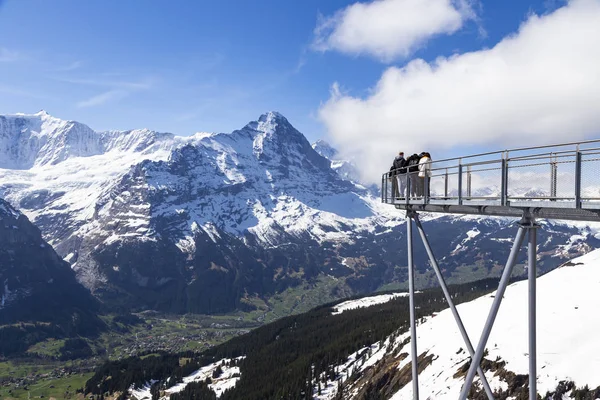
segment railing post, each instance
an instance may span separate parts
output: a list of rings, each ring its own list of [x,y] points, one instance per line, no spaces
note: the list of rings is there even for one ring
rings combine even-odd
[[[551,156],[551,164],[550,162],[551,170],[551,180],[550,195],[555,199],[557,195],[557,165],[556,158],[552,159],[552,154]]]
[[[412,176],[410,172],[409,173],[407,168],[406,177],[406,192],[405,201],[407,205],[410,204],[411,193],[412,187],[411,183],[412,179],[411,178]]]
[[[471,198],[472,193],[471,190],[471,165],[468,165],[467,168],[467,199],[470,200]]]
[[[576,158],[575,173],[575,207],[579,209],[582,207],[581,200],[581,171],[582,155],[579,150],[579,146],[577,146]]]
[[[388,180],[389,180],[387,176],[386,176],[384,180],[385,184],[385,193],[386,203],[389,203],[389,197],[388,188],[389,190]]]
[[[427,170],[425,170],[425,175],[423,178],[423,204],[428,204],[429,202],[429,196],[430,192],[429,191],[429,184],[430,178],[429,178]]]
[[[506,181],[506,168],[507,164],[506,159],[503,158],[501,161],[501,191],[500,195],[501,203],[502,206],[506,206],[506,189],[505,185]]]
[[[508,152],[503,153],[502,164],[501,199],[501,206],[508,206]]]
[[[462,205],[462,161],[463,160],[459,159],[458,172],[458,204],[461,205]]]
[[[445,174],[445,182],[444,197],[445,201],[448,197],[448,170],[446,167]]]

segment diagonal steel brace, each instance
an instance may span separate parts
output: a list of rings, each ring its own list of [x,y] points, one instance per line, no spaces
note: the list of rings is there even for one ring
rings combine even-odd
[[[423,243],[427,252],[430,261],[454,317],[470,356],[473,358],[475,351],[465,329],[464,325],[452,299],[440,269],[422,225],[416,212],[414,212],[410,215],[415,222]],[[494,400],[494,396],[483,371],[479,365],[477,371],[489,400]]]
[[[475,373],[479,367],[496,317],[513,269],[527,229],[531,224],[531,219],[524,216],[521,221],[515,240],[506,264],[486,322],[474,356],[472,356],[472,361],[458,400],[466,400],[474,378]]]

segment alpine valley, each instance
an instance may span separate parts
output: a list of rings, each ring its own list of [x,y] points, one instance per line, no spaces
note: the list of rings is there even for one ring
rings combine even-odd
[[[322,140],[312,144],[279,113],[269,112],[232,133],[199,133],[186,137],[146,130],[96,132],[82,123],[60,120],[44,112],[0,116],[0,397],[16,398],[61,396],[83,398],[84,392],[101,399],[106,396],[145,398],[289,398],[389,398],[396,392],[408,397],[406,296],[375,307],[332,313],[331,305],[343,298],[407,288],[405,214],[380,202],[377,186],[361,181],[359,168]],[[509,253],[517,222],[509,218],[481,218],[457,215],[421,215],[423,223],[457,303],[471,301],[491,291]],[[600,246],[598,225],[539,220],[538,247],[540,273],[545,273]],[[430,319],[446,307],[423,248],[415,246],[415,260],[420,306],[418,316]],[[456,391],[454,360],[458,344],[423,352],[424,364],[431,365],[431,357],[443,357],[424,373],[446,373],[449,393]],[[517,370],[497,363],[490,366],[506,372],[506,380],[495,382],[509,395],[523,390]],[[547,391],[557,388],[552,379],[564,377],[564,373],[548,374]],[[524,273],[525,253],[521,254],[514,276]],[[401,364],[400,373],[387,373]]]
[[[0,197],[29,218],[60,257],[70,264],[77,278],[107,309],[125,312],[151,310],[173,313],[219,313],[266,308],[273,296],[291,291],[297,299],[286,312],[301,311],[304,300],[320,292],[323,302],[358,294],[406,287],[404,213],[380,203],[376,189],[358,181],[358,167],[340,158],[337,151],[323,141],[312,144],[279,113],[270,111],[233,133],[199,133],[186,137],[146,130],[96,132],[80,122],[60,120],[43,111],[32,115],[0,115]],[[423,215],[426,229],[449,282],[465,282],[498,275],[510,249],[514,219]],[[540,231],[540,271],[548,271],[570,259],[600,245],[595,226],[547,221]],[[426,252],[416,247],[417,285],[423,289],[436,284],[432,272],[427,270]],[[15,293],[14,282],[1,275],[0,296]]]

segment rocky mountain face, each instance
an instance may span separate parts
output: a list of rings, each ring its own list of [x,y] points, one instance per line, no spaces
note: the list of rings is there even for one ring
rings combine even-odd
[[[282,115],[271,111],[233,133],[200,133],[186,138],[147,130],[95,132],[79,123],[59,120],[44,113],[0,117],[0,150],[4,162],[0,167],[0,195],[31,218],[58,254],[70,263],[79,280],[107,305],[130,310],[149,308],[175,312],[222,312],[251,306],[251,298],[266,298],[290,287],[311,288],[323,277],[336,282],[333,297],[402,285],[406,278],[405,225],[402,213],[381,203],[371,190],[359,184],[339,166],[335,150],[321,141],[312,146]],[[496,273],[509,251],[514,229],[511,220],[452,216],[422,216],[429,234],[447,275],[462,279],[467,275],[478,277]],[[564,260],[598,245],[594,227],[547,223],[540,240],[541,267],[549,270]],[[416,259],[422,274],[420,285],[432,284],[424,252],[418,246]]]
[[[363,183],[357,166],[352,162],[343,158],[336,149],[332,147],[329,143],[322,139],[320,139],[312,144],[313,149],[322,156],[326,158],[330,161],[330,167],[340,175],[343,179],[362,184],[372,190],[375,196],[377,194],[379,189],[375,186]]]
[[[100,306],[87,290],[78,283],[68,263],[61,259],[43,239],[39,230],[22,214],[0,198],[0,325],[22,322],[46,322],[54,324],[69,332],[74,330],[83,333],[95,330],[99,322],[94,314]]]

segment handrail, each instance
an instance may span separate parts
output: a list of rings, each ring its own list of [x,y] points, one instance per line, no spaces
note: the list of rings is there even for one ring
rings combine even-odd
[[[417,171],[409,172],[409,166],[397,169],[391,169],[382,175],[382,202],[402,206],[437,204],[464,206],[470,205],[512,207],[535,200],[535,207],[598,210],[598,219],[600,219],[600,203],[596,203],[600,193],[600,157],[592,157],[600,152],[600,147],[582,148],[582,145],[600,143],[600,139],[512,149],[430,161],[416,165]],[[423,165],[427,165],[428,179],[416,178],[420,172],[423,176]],[[527,154],[517,154],[521,152],[547,148],[553,150]],[[478,160],[474,158],[497,154],[497,159]],[[565,150],[565,146],[575,146],[571,149]],[[411,185],[413,190],[409,191]]]
[[[469,155],[457,157],[442,159],[434,161],[436,162],[442,162],[458,160],[462,159],[480,157],[497,154],[517,152],[539,149],[558,147],[574,146],[592,143],[600,143],[600,139],[592,139],[590,140],[581,141],[575,142],[570,142],[558,144],[543,145],[539,146],[525,147],[509,149],[500,150]]]
[[[592,139],[590,140],[575,142],[570,142],[558,144],[527,147],[516,148],[468,155],[464,156],[429,161],[427,164],[433,164],[459,160],[498,154],[505,154],[523,151],[548,148],[556,147],[575,146],[579,146],[583,144],[596,143],[600,143],[600,139]],[[562,150],[564,151],[556,152],[543,153],[506,158],[512,160],[518,160],[530,157],[537,157],[553,155],[565,154],[569,153],[574,154],[573,152],[578,150]],[[503,157],[497,160],[488,160],[471,163],[468,164],[473,165],[479,163],[492,162],[500,162]],[[579,151],[584,152],[600,150],[600,146],[599,148],[582,149]],[[404,167],[399,170],[407,169],[409,167]],[[398,169],[388,171],[388,172],[397,171]],[[437,168],[447,168],[447,166]]]

